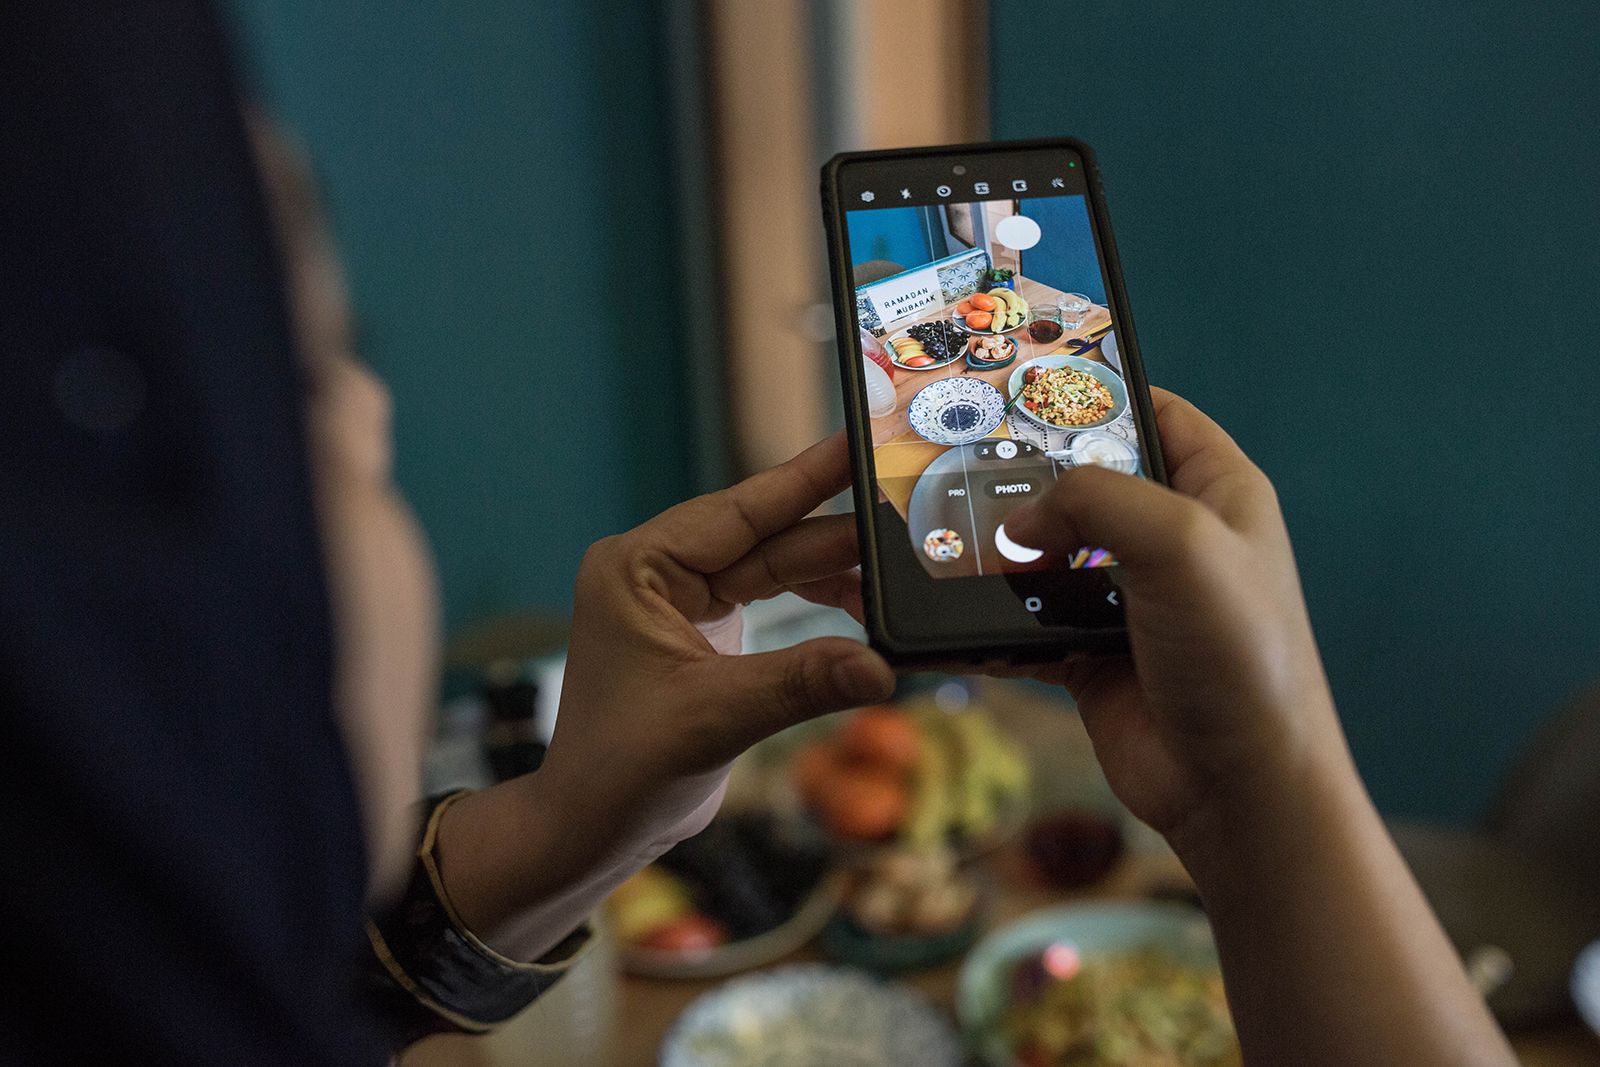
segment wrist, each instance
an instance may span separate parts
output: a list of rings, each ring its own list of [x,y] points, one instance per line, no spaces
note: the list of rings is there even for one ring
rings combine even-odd
[[[1164,835],[1210,906],[1242,895],[1253,894],[1293,873],[1304,861],[1339,852],[1339,842],[1378,818],[1336,725],[1330,735],[1256,763],[1248,773],[1237,775],[1224,787],[1216,790]]]
[[[600,857],[589,853],[600,836],[581,823],[582,810],[567,803],[540,771],[466,795],[444,812],[438,830],[437,853],[441,876],[466,926],[486,937],[512,917],[558,895],[600,862]]]

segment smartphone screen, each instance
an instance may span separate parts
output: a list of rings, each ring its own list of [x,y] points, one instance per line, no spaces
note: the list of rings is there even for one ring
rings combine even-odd
[[[966,633],[976,639],[1057,629],[1098,630],[1121,627],[1112,553],[1088,543],[1063,556],[1048,556],[1007,536],[1005,515],[1020,503],[1037,498],[1068,468],[1093,464],[1140,476],[1158,472],[1146,389],[1118,299],[1121,287],[1086,153],[1068,144],[1027,149],[959,149],[894,159],[892,153],[844,161],[835,171],[836,257],[843,256],[843,293],[855,327],[846,368],[859,392],[857,433],[866,437],[876,559],[887,625],[897,632],[949,644]]]

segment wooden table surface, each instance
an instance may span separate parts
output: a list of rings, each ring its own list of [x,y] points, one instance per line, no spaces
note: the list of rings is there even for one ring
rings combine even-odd
[[[656,1063],[663,1038],[690,1002],[728,980],[655,980],[614,974],[614,954],[603,938],[597,952],[562,983],[495,1034],[482,1038],[453,1035],[433,1037],[406,1051],[401,1067],[650,1067]],[[1113,805],[1080,720],[1062,698],[1035,688],[983,681],[978,695],[1003,727],[1034,753],[1048,753],[1047,770],[1035,767],[1035,804],[1041,808]],[[987,924],[991,930],[1039,908],[1083,899],[1141,899],[1154,888],[1184,887],[1189,883],[1180,865],[1159,837],[1126,817],[1129,853],[1112,875],[1087,893],[1064,893],[1040,887],[1025,871],[1014,848],[1002,850],[991,863],[997,890]],[[1512,1045],[1527,1067],[1600,1067],[1600,1042],[1575,1019],[1512,1035]],[[958,961],[902,979],[953,1017]],[[773,965],[818,959],[815,950],[808,947]]]
[[[1007,396],[1008,380],[1017,365],[1037,357],[1072,350],[1067,342],[1102,331],[1112,321],[1108,308],[1094,304],[1079,329],[1069,330],[1052,342],[1034,342],[1025,326],[1007,335],[1018,343],[1018,355],[1012,363],[991,370],[970,369],[963,358],[935,370],[919,371],[895,367],[893,379],[896,395],[896,409],[887,416],[870,421],[879,486],[904,516],[912,484],[935,458],[949,448],[926,441],[910,428],[908,411],[912,398],[925,387],[944,378],[964,376],[986,381]],[[1014,287],[1031,306],[1051,305],[1065,293],[1049,286],[1017,274]],[[919,323],[947,320],[951,310],[942,307],[919,317],[898,322],[886,337]],[[1011,436],[1008,426],[1004,422],[990,437],[999,438]],[[1100,348],[1094,348],[1085,357],[1104,362]]]

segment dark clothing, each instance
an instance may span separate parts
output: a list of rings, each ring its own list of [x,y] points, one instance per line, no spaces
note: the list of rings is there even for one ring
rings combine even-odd
[[[355,795],[331,707],[330,629],[302,427],[302,384],[289,334],[272,240],[216,17],[200,0],[5,0],[0,5],[0,843],[0,956],[7,992],[0,1000],[0,1063],[261,1064],[381,1064],[384,1044],[355,998],[356,959],[370,953],[362,936],[364,853]]]

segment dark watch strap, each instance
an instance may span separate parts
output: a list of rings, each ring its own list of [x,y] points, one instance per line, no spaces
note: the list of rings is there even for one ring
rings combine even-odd
[[[401,899],[380,917],[369,918],[366,931],[379,967],[373,975],[379,1007],[397,1023],[407,1042],[435,1032],[455,1030],[482,1033],[514,1016],[555,983],[584,952],[592,937],[587,927],[580,928],[535,963],[516,962],[492,949],[462,924],[443,886],[434,852],[440,818],[452,803],[466,794],[463,790],[428,800],[423,833],[407,888]]]

